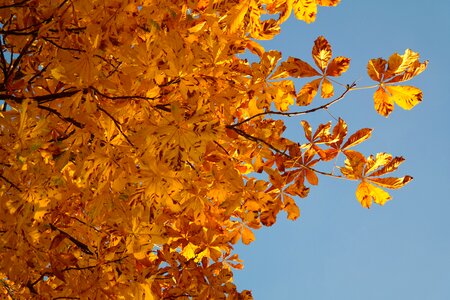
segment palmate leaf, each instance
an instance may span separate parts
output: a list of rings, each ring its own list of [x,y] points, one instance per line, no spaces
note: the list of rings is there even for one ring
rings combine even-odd
[[[370,78],[375,81],[379,82],[379,87],[375,92],[373,97],[375,110],[380,114],[386,117],[394,110],[394,103],[406,110],[410,110],[415,106],[422,101],[422,91],[414,86],[393,86],[392,84],[409,80],[416,76],[425,70],[428,62],[419,62],[419,54],[407,48],[402,56],[395,52],[388,60],[380,58],[370,60],[367,66],[367,71]]]
[[[402,187],[413,179],[411,176],[397,177],[377,177],[395,171],[404,160],[402,157],[392,157],[392,155],[385,153],[378,153],[375,157],[370,155],[367,159],[359,152],[351,150],[347,150],[343,152],[346,155],[345,166],[340,168],[342,174],[348,179],[361,181],[356,190],[356,197],[363,207],[370,208],[372,201],[379,205],[383,205],[392,198],[391,197],[388,192],[384,191],[381,187],[391,189],[397,189]]]

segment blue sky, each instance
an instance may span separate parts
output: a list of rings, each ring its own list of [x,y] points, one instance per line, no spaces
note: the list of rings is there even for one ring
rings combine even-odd
[[[350,133],[364,127],[374,128],[372,138],[356,149],[367,155],[379,152],[387,152],[407,158],[395,175],[412,175],[415,180],[401,190],[391,192],[393,199],[383,207],[375,206],[368,210],[361,207],[354,196],[356,183],[319,177],[319,186],[312,189],[309,198],[298,200],[302,215],[296,222],[288,221],[282,213],[274,226],[256,231],[256,241],[248,246],[238,246],[237,250],[245,264],[244,270],[235,272],[235,282],[239,289],[252,289],[255,299],[347,299],[385,299],[420,299],[445,300],[450,298],[450,111],[447,104],[450,96],[449,70],[450,28],[450,1],[385,0],[371,1],[344,1],[336,8],[320,8],[316,22],[309,25],[291,18],[283,27],[281,35],[274,40],[264,44],[266,49],[277,49],[282,51],[284,57],[294,56],[312,63],[311,48],[318,35],[325,36],[333,48],[333,56],[346,56],[352,59],[350,69],[340,81],[348,84],[356,80],[359,86],[372,84],[365,73],[368,59],[380,57],[388,58],[394,51],[402,54],[407,47],[420,53],[422,58],[430,61],[427,71],[408,83],[421,88],[424,94],[423,102],[409,112],[397,107],[387,120],[373,110],[372,90],[351,92],[340,104],[331,108],[330,113],[347,121]],[[299,123],[301,119],[289,119],[287,135],[301,142],[303,137]],[[315,124],[332,120],[325,111],[303,118]],[[322,99],[314,99],[318,104]]]

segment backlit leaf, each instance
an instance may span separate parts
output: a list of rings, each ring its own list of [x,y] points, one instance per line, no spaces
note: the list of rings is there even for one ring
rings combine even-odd
[[[314,46],[312,50],[312,55],[315,63],[320,70],[325,71],[326,67],[327,67],[328,63],[332,56],[332,52],[331,47],[327,40],[322,36],[320,36],[314,41]]]
[[[404,109],[409,110],[421,102],[423,96],[421,90],[415,87],[411,86],[386,86],[386,90],[390,93],[390,98],[398,105]]]

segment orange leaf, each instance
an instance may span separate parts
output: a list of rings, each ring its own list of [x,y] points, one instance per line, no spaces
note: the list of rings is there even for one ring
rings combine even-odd
[[[324,78],[322,82],[321,91],[321,97],[326,99],[332,97],[334,94],[334,89],[332,84],[328,79]]]
[[[374,99],[374,105],[375,109],[379,114],[384,116],[386,117],[393,111],[394,107],[394,103],[392,98],[386,92],[382,87],[379,87],[376,92],[375,92],[373,97]]]
[[[334,58],[329,64],[325,73],[325,75],[335,77],[340,75],[348,70],[350,62],[350,59],[345,57],[340,56],[335,58]]]
[[[367,67],[367,71],[369,76],[372,80],[381,82],[383,80],[383,76],[385,72],[387,64],[387,61],[381,58],[376,58],[378,59],[373,59],[369,60]]]
[[[317,185],[318,183],[318,178],[315,172],[311,170],[307,169],[306,172],[306,178],[308,182],[312,185]]]
[[[297,95],[297,105],[302,106],[306,106],[310,104],[315,96],[316,96],[321,79],[320,78],[315,80],[314,80],[304,85]]]
[[[365,157],[359,152],[352,150],[345,150],[343,152],[347,158],[346,158],[345,162],[345,166],[340,168],[341,171],[344,176],[350,179],[359,179],[363,178],[363,173],[366,161]]]
[[[332,56],[332,52],[331,47],[327,40],[322,36],[320,36],[315,40],[314,45],[312,51],[312,55],[316,65],[322,70],[322,73],[326,68],[328,63]]]
[[[270,78],[273,79],[284,78],[288,76],[299,78],[317,76],[321,75],[313,67],[306,62],[300,59],[292,57],[289,57],[286,62],[282,62],[275,72]]]
[[[242,233],[241,231],[242,237],[242,242],[246,245],[247,245],[254,241],[255,239],[254,233],[248,228],[245,226],[242,227]]]
[[[293,198],[285,194],[283,195],[284,205],[284,211],[286,211],[288,215],[287,216],[288,219],[292,220],[296,220],[300,215],[300,210]]]
[[[359,130],[350,136],[347,141],[343,146],[342,149],[347,149],[357,145],[368,139],[371,135],[372,129],[368,128],[364,128]]]

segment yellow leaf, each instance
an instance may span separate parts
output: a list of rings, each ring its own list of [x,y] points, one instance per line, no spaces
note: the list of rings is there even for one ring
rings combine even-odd
[[[233,33],[236,32],[239,27],[243,25],[243,20],[249,8],[249,1],[247,0],[243,0],[245,1],[240,1],[240,3],[236,5],[228,12],[227,25],[229,29],[229,32]]]
[[[386,90],[390,93],[390,99],[394,101],[398,105],[404,109],[409,110],[411,109],[422,101],[422,91],[416,87],[410,86],[386,86]]]
[[[359,179],[363,178],[363,173],[366,161],[365,157],[359,152],[352,150],[344,150],[343,153],[345,154],[346,158],[345,163],[344,161],[345,166],[340,168],[340,169],[342,173],[346,178],[353,179]]]
[[[405,72],[399,75],[395,76],[387,81],[385,82],[387,83],[402,82],[409,80],[423,72],[426,68],[428,64],[428,61],[421,63],[419,61],[415,61]]]
[[[356,190],[356,198],[363,207],[368,208],[372,205],[372,198],[378,205],[383,205],[392,198],[386,191],[384,191],[380,188],[363,181],[358,186]]]
[[[392,158],[392,156],[384,158],[382,158],[383,163],[383,167],[380,169],[370,174],[369,176],[380,176],[395,171],[400,165],[400,164],[404,162],[404,158],[402,157],[398,157]],[[369,171],[366,170],[366,174],[369,174]]]
[[[387,188],[393,189],[397,189],[403,187],[413,179],[411,176],[403,176],[405,177],[398,178],[394,177],[378,178],[366,178],[371,181],[375,183],[380,186]]]
[[[317,4],[323,6],[337,6],[340,2],[340,0],[316,0]]]
[[[312,51],[312,55],[316,65],[317,65],[322,72],[326,69],[328,63],[332,56],[332,52],[331,47],[327,40],[322,36],[320,36],[315,40],[314,45]]]
[[[372,172],[380,167],[385,165],[391,161],[392,159],[392,155],[387,153],[377,153],[375,157],[375,159],[371,154],[367,159],[367,163],[365,171],[365,174],[368,174]]]
[[[196,255],[195,251],[198,247],[191,243],[189,243],[182,249],[181,253],[185,258],[189,260],[195,258],[196,256]]]
[[[242,227],[242,233],[241,231],[242,237],[242,242],[247,245],[254,241],[255,239],[254,233],[247,227],[245,226]]]
[[[399,53],[393,53],[395,54],[391,55],[388,61],[388,67],[387,71],[391,74],[398,74],[403,72],[410,68],[413,64],[415,62],[419,59],[419,54],[410,50],[411,49],[406,49],[404,54],[402,55],[397,54]]]
[[[324,78],[322,82],[321,91],[321,97],[326,99],[332,97],[334,94],[334,89],[332,84],[328,79]]]
[[[384,116],[386,117],[393,111],[394,107],[394,103],[392,98],[386,92],[382,87],[379,87],[376,92],[375,92],[373,97],[374,99],[374,105],[375,109],[379,114]]]
[[[356,192],[356,197],[363,207],[370,208],[371,204],[372,204],[372,200],[376,203],[380,205],[384,205],[387,201],[391,199],[390,194],[385,191],[375,186],[363,181],[358,186]]]
[[[305,21],[306,23],[310,23],[314,22],[316,17],[317,11],[317,7],[316,0],[295,0],[293,4],[294,13],[297,19]]]

